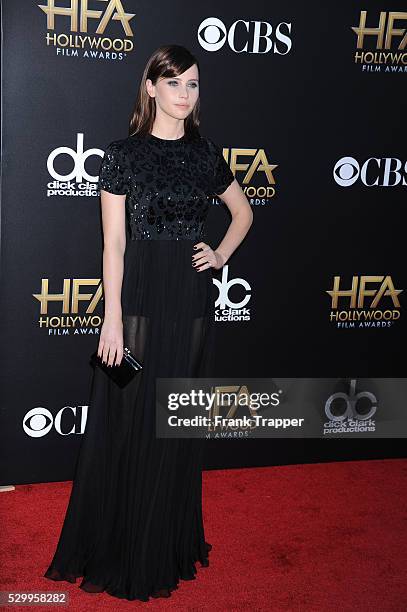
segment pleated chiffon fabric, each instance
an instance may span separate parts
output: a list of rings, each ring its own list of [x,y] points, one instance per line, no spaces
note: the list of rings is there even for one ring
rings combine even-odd
[[[219,159],[219,147],[208,147],[206,139],[193,143],[148,138],[141,140],[130,137],[110,144],[102,161],[99,177],[100,187],[112,193],[126,194],[126,245],[122,291],[123,342],[143,364],[143,370],[122,390],[99,368],[94,369],[90,391],[87,423],[79,451],[69,503],[54,556],[44,576],[52,580],[74,582],[81,576],[80,589],[90,592],[106,592],[115,597],[148,601],[150,597],[169,597],[182,580],[193,580],[197,573],[197,563],[206,568],[211,546],[205,539],[202,509],[202,470],[205,439],[157,438],[155,434],[156,404],[156,378],[161,377],[211,377],[211,356],[214,346],[214,316],[215,292],[211,268],[198,272],[192,266],[193,245],[205,239],[205,222],[210,195],[223,192],[234,178],[226,162]],[[186,184],[192,201],[190,206],[185,189]]]

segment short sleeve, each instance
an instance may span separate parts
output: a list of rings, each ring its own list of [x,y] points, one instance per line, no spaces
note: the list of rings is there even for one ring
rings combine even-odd
[[[98,188],[117,195],[124,195],[128,193],[130,183],[129,178],[128,163],[122,141],[117,140],[110,143],[106,149],[100,165],[99,175]]]
[[[208,138],[207,140],[212,158],[213,168],[213,192],[218,195],[221,195],[229,186],[235,178],[230,168],[223,155],[222,150],[217,144]]]

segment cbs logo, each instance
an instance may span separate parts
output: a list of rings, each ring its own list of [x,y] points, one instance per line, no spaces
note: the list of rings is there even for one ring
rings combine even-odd
[[[87,417],[88,406],[80,406],[76,407],[66,406],[59,410],[54,417],[50,411],[43,407],[36,407],[32,409],[24,416],[22,425],[25,433],[32,438],[38,438],[43,437],[49,433],[54,428],[56,432],[61,435],[84,434]]]
[[[338,160],[334,167],[333,174],[334,179],[337,184],[343,187],[347,187],[352,185],[360,178],[361,182],[366,186],[379,186],[390,187],[399,185],[401,183],[404,187],[407,183],[402,173],[407,173],[407,162],[403,165],[399,159],[395,158],[368,158],[362,165],[353,157],[346,156]]]
[[[202,21],[198,28],[198,39],[199,43],[206,51],[215,52],[221,49],[227,41],[231,50],[237,53],[267,53],[271,51],[276,54],[285,55],[291,50],[292,43],[291,39],[287,34],[291,33],[291,23],[282,22],[277,25],[275,29],[275,40],[283,45],[279,47],[271,38],[273,30],[273,26],[269,23],[265,21],[247,21],[240,19],[235,21],[228,30],[223,22],[219,19],[215,17],[210,17]],[[242,48],[236,48],[236,38],[243,42]],[[260,45],[262,38],[264,50],[260,50]],[[287,35],[280,30],[286,29]],[[252,29],[249,24],[253,24]]]

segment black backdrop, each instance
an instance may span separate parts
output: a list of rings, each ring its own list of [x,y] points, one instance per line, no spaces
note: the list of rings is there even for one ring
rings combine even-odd
[[[407,57],[403,44],[407,16],[397,4],[369,1],[365,27],[377,28],[382,13],[384,36],[362,35],[360,49],[356,32],[367,6],[360,2],[328,4],[320,2],[210,2],[204,3],[88,0],[89,10],[102,12],[85,19],[80,0],[77,13],[53,15],[47,1],[3,0],[2,9],[3,80],[1,274],[2,387],[1,418],[1,485],[71,479],[85,421],[91,372],[87,357],[97,346],[103,308],[100,297],[102,239],[99,197],[95,189],[101,154],[109,141],[127,136],[129,118],[146,61],[159,44],[185,44],[200,60],[202,131],[221,145],[254,210],[254,222],[249,235],[215,279],[227,274],[221,289],[225,320],[217,320],[218,344],[214,359],[218,376],[267,377],[403,377],[405,373],[403,291],[396,296],[385,295],[371,308],[373,296],[366,297],[364,308],[387,323],[373,326],[338,327],[329,315],[352,311],[349,298],[341,297],[336,311],[329,294],[338,275],[341,289],[350,289],[354,277],[376,277],[366,287],[379,291],[383,280],[402,291],[405,284],[405,227],[401,221],[406,191],[406,156],[402,133]],[[354,439],[290,439],[207,441],[206,468],[405,456],[405,440],[371,439],[368,434]],[[215,200],[208,216],[212,247],[218,245],[230,219],[225,205]],[[124,29],[125,17],[103,21],[103,13],[122,9],[132,16]],[[228,308],[248,297],[242,319],[235,310],[228,321]],[[55,6],[69,8],[70,0],[55,0]],[[242,279],[227,291],[226,280]]]

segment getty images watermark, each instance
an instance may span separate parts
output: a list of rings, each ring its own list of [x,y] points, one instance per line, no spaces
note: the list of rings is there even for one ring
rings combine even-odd
[[[156,378],[156,437],[161,438],[208,438],[221,439],[313,437],[321,438],[348,437],[402,438],[407,437],[407,412],[405,406],[407,395],[407,378],[226,378]]]

